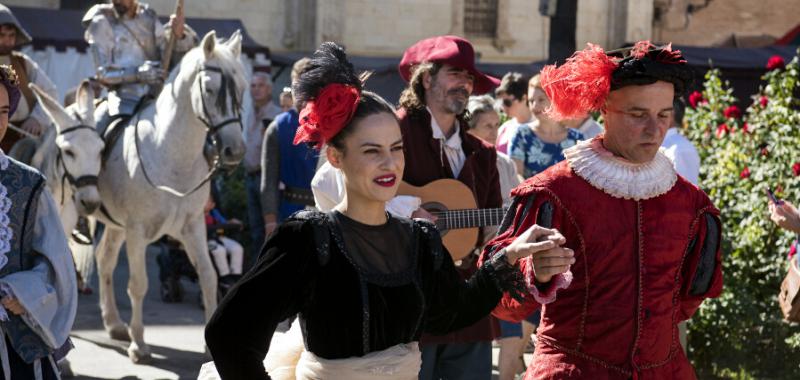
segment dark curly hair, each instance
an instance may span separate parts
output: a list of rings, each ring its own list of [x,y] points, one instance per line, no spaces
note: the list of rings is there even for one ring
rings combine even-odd
[[[344,84],[356,88],[360,94],[360,100],[351,120],[327,143],[337,149],[344,151],[344,138],[351,133],[356,122],[368,116],[379,113],[388,113],[395,117],[394,109],[388,102],[378,95],[372,92],[363,90],[363,84],[369,78],[369,73],[357,74],[353,65],[347,59],[344,49],[340,46],[333,42],[323,42],[311,57],[304,70],[293,85],[293,94],[297,102],[304,103],[314,100],[326,85],[335,83]]]

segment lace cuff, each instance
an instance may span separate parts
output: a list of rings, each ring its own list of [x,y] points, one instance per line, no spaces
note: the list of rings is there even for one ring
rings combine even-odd
[[[521,303],[524,301],[524,296],[526,289],[526,283],[518,266],[519,265],[511,266],[505,256],[505,251],[501,250],[490,259],[483,263],[482,268],[492,280],[499,292],[508,292],[511,297]]]
[[[558,290],[565,289],[571,284],[573,277],[572,270],[553,276],[549,283],[545,284],[542,290],[538,287],[536,285],[534,272],[532,263],[528,261],[525,270],[525,279],[527,290],[539,304],[543,305],[551,303],[556,300]],[[525,259],[530,260],[530,256]]]

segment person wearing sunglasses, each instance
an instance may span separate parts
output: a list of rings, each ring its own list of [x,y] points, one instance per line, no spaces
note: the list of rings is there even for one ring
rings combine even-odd
[[[532,115],[528,107],[527,85],[528,81],[528,77],[516,72],[509,72],[502,79],[500,85],[495,91],[496,99],[501,102],[503,110],[509,119],[500,126],[495,146],[496,144],[496,150],[507,155],[511,138],[516,130],[521,125],[526,124],[532,121]]]

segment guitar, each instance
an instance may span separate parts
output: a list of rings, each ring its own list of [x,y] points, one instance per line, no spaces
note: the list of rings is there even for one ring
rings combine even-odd
[[[444,246],[450,253],[454,261],[464,258],[475,248],[479,241],[479,227],[488,226],[495,226],[500,224],[506,212],[507,208],[478,209],[473,192],[460,181],[453,179],[441,179],[420,187],[414,186],[403,181],[399,186],[398,195],[407,195],[419,197],[422,201],[421,207],[438,218],[435,223],[441,234]]]

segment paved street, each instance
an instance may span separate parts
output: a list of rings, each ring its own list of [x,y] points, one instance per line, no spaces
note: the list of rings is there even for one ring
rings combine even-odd
[[[95,294],[79,296],[78,315],[73,329],[72,338],[76,347],[68,356],[76,379],[195,379],[202,363],[206,361],[203,351],[203,311],[199,304],[199,285],[187,281],[183,282],[186,292],[184,302],[177,304],[168,304],[161,301],[158,294],[160,284],[157,277],[156,250],[148,250],[147,262],[149,273],[149,287],[144,306],[145,338],[150,345],[153,355],[151,363],[144,365],[133,365],[128,358],[126,351],[129,342],[111,340],[103,329],[98,300],[98,287],[96,274],[91,282]],[[116,297],[123,320],[127,322],[130,317],[130,303],[126,293],[126,286],[128,279],[128,267],[126,257],[123,251],[114,277]]]

